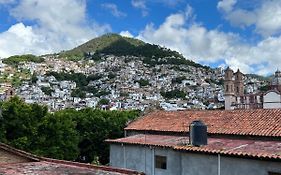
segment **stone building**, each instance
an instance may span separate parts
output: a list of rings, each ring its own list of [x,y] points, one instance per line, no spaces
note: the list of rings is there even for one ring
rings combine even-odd
[[[175,112],[159,111],[153,112],[134,121],[125,128],[125,137],[119,139],[107,140],[110,145],[110,166],[133,169],[144,172],[148,175],[252,175],[281,175],[281,113],[281,109],[253,109],[251,110],[235,110],[231,111],[227,110],[205,111],[173,111]],[[196,146],[189,143],[189,125],[196,120],[200,120],[206,124],[208,128],[208,141],[207,145]]]
[[[244,76],[239,70],[235,73],[234,74],[233,70],[228,67],[225,71],[224,87],[225,93],[224,95],[225,99],[225,108],[226,110],[237,109],[258,109],[262,108],[266,109],[271,108],[281,108],[281,73],[280,71],[276,71],[274,76],[271,82],[270,88],[271,89],[265,92],[254,92],[246,94],[244,92],[244,87],[243,76]]]

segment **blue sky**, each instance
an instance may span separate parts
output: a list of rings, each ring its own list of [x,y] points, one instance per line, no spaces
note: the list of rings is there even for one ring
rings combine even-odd
[[[273,73],[277,68],[281,69],[281,0],[252,0],[248,1],[242,0],[118,0],[50,0],[46,1],[38,0],[0,0],[0,57],[4,58],[13,55],[30,53],[38,55],[70,49],[93,38],[109,32],[119,33],[125,36],[133,37],[179,51],[188,59],[211,66],[229,66],[235,69],[239,68],[246,73],[255,73],[265,75]]]

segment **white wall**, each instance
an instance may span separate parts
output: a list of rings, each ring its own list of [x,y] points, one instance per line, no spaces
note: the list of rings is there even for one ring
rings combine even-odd
[[[281,108],[281,96],[277,93],[273,91],[271,91],[264,95],[264,99],[263,106],[264,109]]]

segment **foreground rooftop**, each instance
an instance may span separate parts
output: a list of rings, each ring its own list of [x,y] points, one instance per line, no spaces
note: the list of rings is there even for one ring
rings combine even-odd
[[[11,147],[6,144],[0,143],[0,175],[20,175],[24,174],[49,175],[72,175],[76,174],[99,175],[143,175],[143,173],[131,170],[119,168],[110,167],[106,166],[99,166],[74,162],[53,159],[36,156],[31,154]]]
[[[200,146],[200,147],[188,145],[190,139],[186,136],[159,135],[144,134],[140,134],[136,135],[123,138],[112,140],[106,140],[110,143],[121,144],[154,146],[170,148],[176,150],[181,151],[202,153],[211,154],[218,154],[230,156],[241,157],[276,160],[281,161],[281,141],[270,141],[258,140],[240,139],[218,138],[208,138],[208,145]]]

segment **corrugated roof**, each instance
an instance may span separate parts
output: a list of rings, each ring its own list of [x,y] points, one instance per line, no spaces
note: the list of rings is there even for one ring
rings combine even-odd
[[[16,149],[12,147],[2,143],[0,143],[0,150],[7,152],[12,156],[16,156],[26,158],[26,161],[22,162],[15,162],[11,163],[3,160],[0,163],[0,175],[13,175],[28,174],[47,175],[51,175],[72,174],[70,175],[77,174],[102,175],[143,175],[145,174],[133,170],[118,168],[106,166],[98,166],[94,165],[68,161],[53,159],[42,157],[36,156],[21,150]],[[9,155],[4,155],[7,156]]]
[[[226,110],[204,111],[175,111],[171,112],[165,111],[159,111],[153,112],[134,121],[127,126],[125,130],[152,131],[184,132],[188,132],[188,127],[192,121],[197,120],[202,120],[208,127],[208,133],[213,134],[222,134],[239,135],[260,136],[264,136],[281,137],[281,109],[257,109],[255,110]]]
[[[188,137],[178,136],[157,135],[141,134],[132,136],[113,140],[107,140],[107,142],[112,143],[117,143],[141,145],[153,146],[162,147],[167,147],[176,150],[182,151],[203,153],[218,154],[233,156],[270,159],[275,160],[281,160],[281,141],[273,141],[251,140],[239,139],[217,138],[208,138],[208,145],[201,146],[199,147],[188,145]]]

